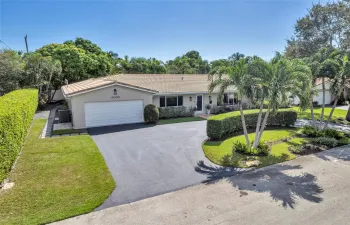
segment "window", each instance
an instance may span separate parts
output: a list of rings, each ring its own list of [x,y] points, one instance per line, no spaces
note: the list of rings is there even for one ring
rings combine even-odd
[[[160,96],[160,107],[165,107],[165,96]]]
[[[169,107],[173,106],[177,106],[177,96],[166,96],[166,106]]]
[[[228,103],[228,94],[224,94],[224,96],[223,103],[226,104]]]
[[[183,106],[183,96],[178,96],[178,106]]]
[[[168,107],[179,106],[183,106],[183,96],[160,96],[160,107]]]

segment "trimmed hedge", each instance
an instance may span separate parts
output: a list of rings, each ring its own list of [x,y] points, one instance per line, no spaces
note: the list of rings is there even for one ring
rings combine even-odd
[[[17,90],[0,97],[0,184],[4,180],[9,172],[17,156],[20,151],[33,117],[38,105],[38,91],[34,89],[25,89],[21,90]]]
[[[184,106],[180,106],[178,107],[166,107],[158,108],[159,112],[159,118],[161,119],[165,119],[181,117],[190,117],[194,116],[195,108],[188,108]]]
[[[207,136],[212,140],[219,140],[229,135],[232,135],[242,130],[243,128],[241,120],[240,111],[234,111],[236,112],[227,113],[214,116],[210,117],[207,121]],[[267,122],[267,126],[288,126],[292,125],[296,122],[297,116],[297,112],[293,110],[289,109],[281,109],[275,114],[270,114]],[[245,110],[244,112],[246,124],[247,128],[255,128],[258,118],[259,110]],[[264,111],[263,116],[266,115]]]
[[[157,123],[159,120],[159,112],[158,108],[155,105],[151,104],[147,104],[144,110],[144,117],[145,123]]]

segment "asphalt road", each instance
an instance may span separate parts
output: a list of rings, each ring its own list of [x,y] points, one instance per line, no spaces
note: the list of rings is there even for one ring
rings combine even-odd
[[[205,157],[202,150],[202,142],[207,138],[206,133],[206,121],[200,121],[196,122],[192,122],[153,126],[147,126],[143,124],[136,124],[130,125],[105,127],[89,129],[90,134],[100,150],[109,168],[116,183],[116,188],[109,198],[99,207],[95,210],[99,210],[114,206],[128,203],[177,190],[200,183],[206,179],[206,175],[197,173],[194,169],[198,162],[202,161],[209,165],[214,166]],[[231,169],[229,174],[234,175],[237,171]]]
[[[56,223],[57,225],[100,224],[147,225],[174,224],[178,225],[191,224],[213,224],[217,225],[246,224],[341,224],[350,224],[350,148],[347,146],[318,154],[298,158],[292,161],[263,168],[231,177],[221,169],[203,165],[197,168],[199,172],[207,177],[206,183],[140,201],[87,214]]]

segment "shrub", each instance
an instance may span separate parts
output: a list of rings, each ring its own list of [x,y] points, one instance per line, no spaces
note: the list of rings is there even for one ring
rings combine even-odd
[[[317,145],[321,145],[331,147],[336,147],[338,145],[338,141],[334,138],[324,137],[319,137],[310,141],[311,143]]]
[[[10,170],[12,165],[20,151],[33,117],[38,105],[38,94],[37,90],[31,89],[24,89],[11,92],[1,97],[0,98],[0,184],[7,175]]]
[[[159,118],[162,119],[166,119],[180,117],[190,117],[194,116],[195,108],[189,107],[191,108],[186,108],[185,106],[181,106],[179,107],[166,107],[158,108],[159,112]]]
[[[157,123],[159,120],[159,111],[158,109],[155,105],[151,104],[147,104],[144,110],[144,119],[145,123]]]
[[[344,135],[343,133],[337,130],[333,129],[328,129],[324,130],[324,135],[327,137],[338,139],[341,139]]]
[[[301,131],[303,134],[309,137],[320,137],[324,136],[324,133],[321,131],[319,131],[315,129],[311,126],[304,126]]]
[[[290,149],[288,150],[295,154],[304,155],[311,154],[327,150],[329,148],[326,146],[320,146],[307,143],[297,146],[291,146],[287,149]]]
[[[238,142],[233,143],[232,152],[238,152],[242,154],[256,156],[267,156],[269,153],[270,149],[269,145],[264,142],[260,142],[257,147],[258,148],[252,148],[245,143],[236,141]]]
[[[313,106],[316,107],[320,104],[319,103],[318,101],[313,101]]]
[[[240,113],[239,111],[234,111],[236,112],[227,113],[210,117],[207,121],[207,135],[210,139],[215,140],[219,140],[225,137],[236,133],[242,131],[242,125]],[[296,111],[288,109],[290,110],[281,110],[274,114],[270,114],[267,122],[267,126],[289,126],[294,124],[297,118],[297,114]],[[255,128],[256,124],[258,118],[259,110],[247,110],[243,113],[245,114],[245,119],[247,128]]]

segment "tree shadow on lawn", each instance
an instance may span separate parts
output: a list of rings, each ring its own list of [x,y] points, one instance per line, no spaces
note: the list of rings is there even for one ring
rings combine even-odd
[[[315,203],[319,203],[323,200],[320,195],[324,190],[316,184],[316,178],[314,175],[307,173],[300,175],[290,176],[283,172],[287,171],[291,172],[303,168],[299,165],[276,165],[264,168],[259,170],[247,172],[236,176],[232,176],[237,169],[238,168],[205,165],[204,161],[199,161],[194,169],[199,173],[207,176],[207,179],[202,183],[209,184],[213,184],[218,182],[221,180],[225,180],[231,184],[232,186],[241,190],[247,190],[262,193],[269,192],[271,197],[276,201],[281,201],[284,208],[289,207],[293,209],[296,204],[296,198],[298,197]]]

